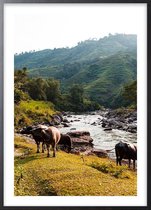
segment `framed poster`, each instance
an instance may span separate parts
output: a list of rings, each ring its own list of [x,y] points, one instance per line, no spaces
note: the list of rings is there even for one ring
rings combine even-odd
[[[1,6],[1,74],[1,93],[3,100],[1,104],[1,136],[1,187],[1,208],[32,208],[41,209],[45,207],[58,208],[92,208],[109,209],[116,208],[125,209],[150,208],[149,175],[149,167],[150,163],[149,154],[150,145],[149,141],[150,133],[150,89],[149,82],[150,74],[149,70],[150,66],[150,1],[96,1],[71,2],[61,1],[2,1]]]

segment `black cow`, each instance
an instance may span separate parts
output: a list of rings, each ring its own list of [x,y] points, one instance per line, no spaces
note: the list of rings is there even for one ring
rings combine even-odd
[[[37,153],[41,152],[40,151],[40,143],[42,143],[42,153],[44,153],[44,146],[45,144],[43,138],[36,132],[34,132],[35,130],[40,128],[47,129],[48,127],[43,125],[39,125],[37,126],[31,126],[25,127],[19,132],[22,134],[30,134],[34,137],[33,138],[35,141],[37,145]]]
[[[61,139],[60,137],[59,145],[63,145],[64,149],[67,150],[68,154],[71,150],[72,148],[72,141],[69,135],[65,134],[61,134]]]
[[[121,141],[115,145],[116,161],[116,162],[118,166],[118,162],[120,166],[121,164],[122,159],[128,159],[129,161],[129,167],[130,169],[131,160],[132,158],[133,162],[133,169],[135,169],[135,160],[137,160],[137,147],[134,145],[129,143],[125,143]]]

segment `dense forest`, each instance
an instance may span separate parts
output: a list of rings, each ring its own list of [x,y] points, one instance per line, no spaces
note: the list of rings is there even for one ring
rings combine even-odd
[[[15,70],[21,69],[26,67],[28,76],[33,79],[31,86],[36,82],[39,89],[43,84],[42,80],[50,84],[52,80],[57,86],[58,91],[61,91],[65,95],[69,93],[72,85],[75,89],[80,83],[80,88],[87,99],[96,102],[102,106],[113,108],[130,105],[133,101],[123,100],[123,93],[125,90],[125,86],[136,83],[137,67],[137,39],[136,35],[129,35],[118,34],[105,37],[98,40],[88,40],[78,43],[78,45],[72,48],[64,48],[49,50],[45,50],[34,52],[26,52],[18,55],[16,54],[14,58],[15,66]],[[43,96],[36,96],[30,92],[30,96],[38,100],[42,97],[43,99],[52,100],[52,96],[45,96],[41,93]],[[39,87],[38,83],[42,82],[42,83]],[[49,94],[52,94],[49,88]]]
[[[137,75],[137,39],[136,35],[125,35],[121,34],[111,35],[97,40],[93,39],[79,42],[78,45],[72,48],[49,49],[40,51],[25,52],[20,54],[15,54],[14,58],[15,68],[15,103],[17,107],[23,101],[28,101],[32,100],[37,101],[46,101],[51,103],[51,106],[60,111],[74,111],[76,112],[91,111],[97,110],[103,107],[108,108],[131,107],[136,108],[137,90],[137,83],[136,79]]]

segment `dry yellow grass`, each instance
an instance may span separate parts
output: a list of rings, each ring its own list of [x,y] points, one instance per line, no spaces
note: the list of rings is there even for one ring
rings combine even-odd
[[[118,167],[115,164],[112,160],[101,158],[94,156],[83,156],[83,159],[80,155],[68,154],[62,151],[57,151],[57,158],[47,158],[45,154],[40,153],[36,155],[36,145],[28,142],[24,138],[16,137],[15,140],[15,146],[18,152],[22,153],[22,155],[18,157],[15,157],[15,195],[23,195],[37,196],[42,195],[49,196],[47,195],[66,196],[87,196],[85,195],[94,196],[133,196],[137,195],[137,176],[136,171],[130,170],[126,166]]]

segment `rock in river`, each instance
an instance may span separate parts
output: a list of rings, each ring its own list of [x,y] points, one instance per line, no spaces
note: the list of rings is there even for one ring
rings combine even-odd
[[[93,146],[93,140],[90,135],[90,132],[86,131],[74,131],[72,132],[68,132],[67,135],[69,135],[72,141],[73,148],[71,152],[71,153],[78,154],[81,152],[85,154],[86,155],[90,155],[94,154],[100,157],[107,157],[107,152],[104,150],[98,149],[94,149]]]

